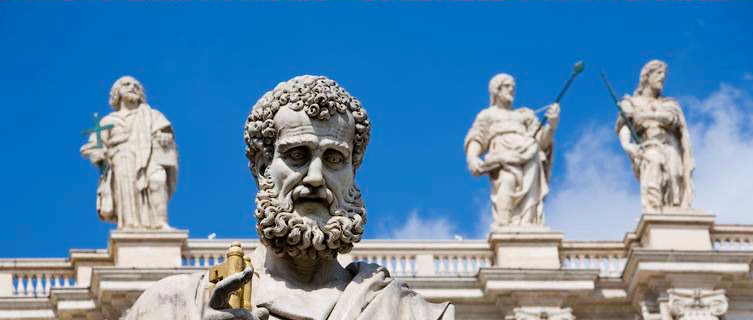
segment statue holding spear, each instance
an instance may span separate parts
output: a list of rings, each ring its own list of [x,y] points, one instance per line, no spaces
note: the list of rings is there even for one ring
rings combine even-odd
[[[491,105],[478,114],[464,141],[464,147],[469,168],[473,175],[489,175],[492,187],[491,198],[494,220],[492,230],[507,226],[529,226],[540,227],[544,225],[543,208],[543,199],[548,194],[553,152],[553,136],[559,122],[560,107],[559,102],[572,81],[583,69],[583,64],[580,62],[575,65],[571,76],[556,101],[546,107],[545,124],[539,121],[534,111],[526,107],[512,108],[515,92],[515,79],[507,74],[498,74],[491,79],[489,86]]]
[[[647,212],[660,212],[667,208],[690,208],[694,193],[692,178],[694,163],[687,125],[682,109],[676,100],[662,95],[665,80],[668,68],[665,62],[653,59],[642,68],[638,87],[632,96],[627,95],[617,103],[616,95],[603,74],[601,74],[613,99],[620,109],[620,115],[617,120],[616,130],[623,148],[631,160],[634,173],[640,182],[641,202],[643,210]]]

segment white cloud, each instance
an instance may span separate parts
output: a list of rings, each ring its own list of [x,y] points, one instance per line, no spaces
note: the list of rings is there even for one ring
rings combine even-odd
[[[398,228],[394,230],[389,234],[384,236],[387,238],[402,239],[420,239],[424,240],[429,239],[435,240],[442,239],[453,239],[453,228],[448,219],[441,216],[429,218],[424,218],[419,215],[419,210],[414,210],[409,213],[408,219]]]
[[[478,238],[485,239],[490,231],[493,220],[491,203],[490,190],[486,188],[477,191],[473,197],[472,201],[475,213],[477,214],[476,223],[474,230],[468,230],[470,238]],[[483,180],[489,180],[485,176]]]
[[[743,79],[749,81],[753,81],[753,74],[752,74],[749,72],[745,72],[743,75]]]
[[[753,134],[753,98],[745,91],[726,85],[721,85],[719,89],[703,100],[689,98],[681,99],[689,112],[691,137],[696,164],[694,175],[696,190],[695,207],[705,209],[717,215],[717,221],[723,223],[753,223]]]
[[[554,185],[552,192],[547,200],[545,213],[548,226],[555,230],[565,232],[567,239],[621,239],[625,232],[632,229],[640,212],[640,204],[637,186],[626,156],[614,146],[617,140],[616,134],[610,127],[589,125],[583,132],[573,147],[565,153],[565,167],[564,178]]]
[[[546,214],[549,226],[556,230],[564,232],[569,239],[621,239],[625,232],[633,230],[640,213],[640,204],[637,181],[631,171],[627,157],[620,149],[616,135],[610,126],[591,126],[583,132],[573,147],[565,152],[565,176],[555,184],[547,201]],[[753,223],[753,98],[745,91],[726,85],[722,86],[705,99],[685,98],[680,99],[686,112],[696,164],[694,176],[696,196],[694,206],[716,214],[718,223]]]

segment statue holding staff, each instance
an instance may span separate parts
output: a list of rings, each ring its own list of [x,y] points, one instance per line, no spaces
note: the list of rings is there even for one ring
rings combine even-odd
[[[641,202],[644,211],[660,211],[665,207],[690,208],[694,193],[692,174],[694,166],[689,133],[682,109],[677,101],[672,98],[661,96],[668,68],[665,62],[653,59],[642,68],[638,87],[632,96],[626,95],[619,103],[624,115],[617,118],[616,130],[623,148],[631,160],[634,173],[640,182]],[[631,137],[631,130],[628,124],[634,126],[636,139]]]
[[[515,92],[515,79],[507,74],[498,74],[492,78],[489,84],[490,106],[479,113],[465,138],[464,146],[470,171],[474,175],[488,174],[492,184],[491,200],[494,219],[493,228],[511,225],[531,225],[540,226],[544,224],[543,209],[543,200],[549,190],[548,181],[551,170],[553,147],[553,136],[559,122],[560,107],[558,103],[553,103],[547,107],[546,117],[549,122],[539,130],[540,123],[533,110],[525,107],[513,109],[513,103]]]
[[[118,79],[111,89],[109,102],[114,110],[99,121],[93,130],[89,130],[89,141],[81,147],[79,152],[102,170],[97,191],[96,207],[101,220],[117,223],[118,230],[170,229],[167,218],[167,204],[175,189],[177,177],[177,154],[172,126],[163,114],[147,104],[144,88],[139,81],[129,75]]]

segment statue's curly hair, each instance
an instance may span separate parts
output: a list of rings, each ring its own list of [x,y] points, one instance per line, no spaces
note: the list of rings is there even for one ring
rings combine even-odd
[[[257,182],[274,155],[274,146],[277,136],[274,120],[275,115],[281,107],[286,106],[295,111],[303,110],[311,119],[326,120],[337,113],[342,113],[350,112],[355,122],[355,135],[353,143],[352,162],[354,171],[361,163],[369,140],[371,125],[366,112],[359,101],[338,85],[335,81],[323,76],[302,75],[278,84],[273,90],[267,92],[257,101],[247,119],[244,128],[244,140],[246,144],[246,156],[249,161],[249,166]]]

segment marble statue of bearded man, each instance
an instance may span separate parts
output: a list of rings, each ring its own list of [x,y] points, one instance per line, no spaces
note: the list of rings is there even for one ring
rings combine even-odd
[[[265,94],[254,106],[245,126],[244,135],[249,166],[259,189],[256,198],[256,228],[261,244],[250,258],[253,267],[222,280],[211,290],[205,273],[167,277],[144,292],[129,312],[126,319],[152,320],[179,319],[199,320],[232,319],[432,319],[454,319],[454,307],[448,303],[435,304],[427,302],[400,281],[392,279],[386,269],[375,264],[356,262],[343,268],[336,258],[339,253],[348,253],[363,234],[366,214],[360,192],[355,183],[355,173],[363,159],[370,133],[370,122],[359,102],[335,82],[325,77],[305,75],[293,78]],[[227,293],[238,288],[252,280],[252,311],[229,308]]]
[[[167,204],[176,187],[177,175],[177,153],[171,124],[162,113],[150,107],[147,103],[143,85],[131,76],[125,76],[118,79],[111,88],[109,103],[115,110],[100,120],[100,126],[112,126],[112,128],[101,132],[102,143],[98,143],[96,133],[91,134],[89,140],[81,149],[81,154],[102,169],[97,194],[96,208],[101,219],[110,222],[116,222],[119,230],[169,229],[167,217]]]
[[[631,159],[633,170],[640,183],[642,209],[645,211],[660,211],[664,208],[672,207],[679,208],[690,208],[694,193],[692,178],[694,166],[689,133],[682,109],[676,100],[662,96],[662,92],[667,72],[667,64],[658,60],[652,60],[641,69],[639,86],[632,96],[626,95],[620,102],[621,107],[636,129],[640,144],[632,140],[630,130],[621,116],[617,119],[616,128],[622,147]]]
[[[515,79],[507,74],[498,74],[491,79],[489,86],[491,105],[478,114],[464,141],[464,146],[470,171],[475,175],[489,174],[492,188],[491,198],[494,220],[492,229],[508,226],[540,226],[544,225],[543,201],[549,190],[548,183],[552,163],[553,145],[553,135],[559,122],[560,105],[556,103],[547,106],[548,123],[540,129],[541,124],[536,115],[531,109],[524,107],[513,109],[515,90]],[[487,155],[482,159],[483,154]]]

